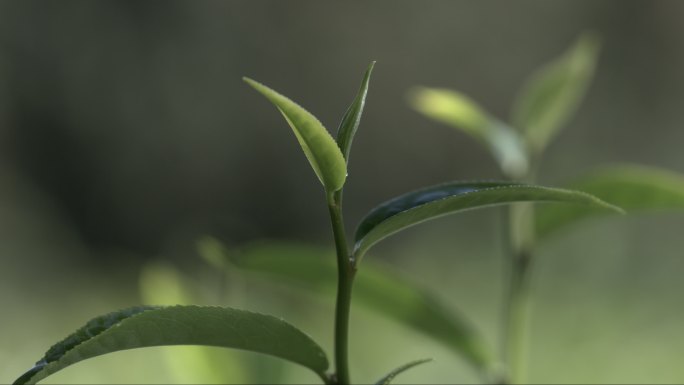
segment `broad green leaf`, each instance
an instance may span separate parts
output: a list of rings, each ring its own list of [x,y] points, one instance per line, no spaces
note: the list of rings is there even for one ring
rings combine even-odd
[[[322,349],[306,335],[286,322],[271,316],[228,308],[188,306],[176,306],[172,307],[139,307],[120,311],[93,319],[76,332],[51,348],[35,367],[19,378],[14,384],[35,383],[58,371],[83,360],[112,352],[144,347],[178,345],[195,345],[214,346],[239,349],[273,355],[302,365],[314,371],[322,378],[326,378],[325,372],[328,367],[328,361]]]
[[[339,126],[337,136],[337,143],[345,159],[348,164],[351,145],[359,125],[364,107],[370,78],[375,62],[374,60],[366,70],[359,90],[354,100],[345,113]]]
[[[420,360],[412,361],[393,370],[378,381],[377,380],[376,385],[386,385],[390,384],[393,379],[398,375],[418,365],[432,361],[432,359],[422,359]]]
[[[273,103],[282,114],[292,129],[307,158],[319,179],[328,192],[333,192],[341,189],[344,184],[347,174],[345,160],[337,144],[327,130],[317,118],[294,102],[279,93],[260,83],[246,77],[242,79]]]
[[[456,182],[439,185],[401,195],[378,206],[369,213],[360,223],[355,234],[355,263],[358,264],[368,249],[381,240],[401,230],[422,222],[449,214],[471,209],[515,202],[561,202],[583,204],[605,209],[621,210],[588,194],[577,191],[507,182],[483,181],[485,182]]]
[[[463,357],[477,369],[484,373],[492,363],[492,354],[486,341],[466,319],[457,312],[448,309],[432,294],[389,268],[376,262],[370,261],[357,274],[354,290],[353,304],[363,306],[370,310],[384,315],[408,327],[427,335]],[[337,276],[334,250],[290,243],[269,242],[254,244],[247,247],[240,252],[232,252],[223,255],[239,268],[267,274],[270,279],[280,279],[307,289],[312,293],[334,295]]]
[[[514,126],[524,131],[527,144],[533,151],[541,152],[567,121],[577,108],[584,96],[592,78],[596,64],[599,48],[598,38],[592,34],[587,33],[580,36],[575,45],[560,57],[547,65],[534,74],[523,87],[520,94],[517,98],[512,113],[512,122]]]
[[[505,174],[515,178],[523,175],[527,172],[528,164],[524,142],[518,133],[510,127],[488,114],[470,98],[461,93],[446,89],[419,87],[412,90],[409,94],[409,101],[413,108],[430,118],[461,130],[486,146],[495,158]]]
[[[684,175],[660,169],[638,165],[621,165],[605,166],[593,171],[571,183],[570,186],[594,195],[606,201],[624,208],[627,212],[653,210],[684,210]],[[536,210],[536,226],[538,238],[542,239],[554,233],[559,229],[583,219],[606,213],[591,207],[578,207],[572,208],[560,206],[547,206]]]

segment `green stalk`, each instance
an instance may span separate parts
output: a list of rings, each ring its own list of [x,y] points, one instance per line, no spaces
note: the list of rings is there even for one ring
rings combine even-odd
[[[327,199],[336,249],[338,269],[338,283],[335,318],[335,383],[341,385],[347,385],[351,383],[349,371],[348,356],[348,335],[352,288],[355,271],[348,248],[341,209],[341,191],[331,194],[329,192]]]
[[[506,243],[509,273],[507,290],[504,302],[502,348],[502,358],[505,369],[505,376],[503,382],[509,384],[517,384],[524,383],[526,374],[527,357],[528,328],[530,305],[530,274],[535,246],[534,215],[534,206],[530,203],[519,203],[511,205],[508,209],[505,223]],[[534,182],[538,156],[530,156],[530,168],[524,177],[514,179],[530,183]]]
[[[530,217],[530,211],[524,211],[526,205],[514,205],[509,208],[508,224],[509,228],[509,272],[507,292],[504,311],[504,332],[502,349],[503,357],[507,370],[505,383],[515,384],[524,383],[527,351],[527,332],[530,297],[530,287],[529,276],[532,259],[532,255],[529,243],[521,243],[518,237],[530,234],[524,228],[529,227],[525,217]]]

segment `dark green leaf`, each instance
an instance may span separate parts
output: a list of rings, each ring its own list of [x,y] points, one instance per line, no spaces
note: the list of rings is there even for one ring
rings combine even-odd
[[[282,114],[292,129],[313,169],[327,191],[332,192],[342,189],[347,175],[345,160],[337,144],[327,130],[317,118],[294,102],[279,93],[260,83],[248,78],[242,79],[273,103]]]
[[[524,130],[527,143],[534,151],[541,152],[574,112],[583,98],[593,75],[597,60],[599,48],[599,40],[592,34],[583,34],[569,51],[534,74],[528,82],[524,85],[513,109],[512,121],[514,126]]]
[[[461,130],[486,146],[495,158],[505,174],[515,178],[523,175],[527,172],[528,164],[524,142],[517,132],[502,122],[487,113],[471,99],[461,93],[446,89],[419,87],[412,90],[409,94],[409,101],[413,108],[430,118]]]
[[[439,185],[401,195],[376,207],[362,220],[356,231],[354,255],[358,264],[367,250],[381,240],[401,230],[422,222],[445,215],[471,209],[515,202],[533,201],[542,202],[561,202],[585,204],[605,209],[621,210],[590,195],[576,191],[513,183],[484,181],[485,182],[457,182]]]
[[[422,359],[420,360],[416,360],[401,366],[393,370],[378,381],[377,380],[376,385],[386,385],[390,384],[393,379],[399,374],[421,364],[426,363],[432,361],[432,359]]]
[[[457,354],[461,355],[478,370],[485,372],[492,362],[492,355],[485,340],[463,316],[444,307],[437,298],[428,291],[412,283],[400,274],[395,273],[388,267],[370,261],[358,273],[355,284],[353,302],[384,315],[413,329],[423,333],[449,348]],[[270,278],[281,279],[301,286],[315,293],[333,295],[337,277],[334,251],[320,248],[289,243],[271,243],[255,244],[246,248],[240,253],[230,252],[230,260],[240,268],[268,274]]]
[[[15,384],[34,383],[56,372],[82,360],[117,351],[146,347],[174,345],[195,345],[214,346],[240,349],[272,355],[297,363],[309,368],[324,378],[329,363],[322,349],[305,334],[282,320],[270,316],[229,308],[186,306],[172,307],[138,307],[109,314],[95,319],[61,342],[51,348],[35,367],[17,380]]]
[[[633,211],[658,210],[684,210],[684,176],[670,171],[637,165],[614,165],[603,167],[593,171],[571,183],[571,187],[584,191],[623,208],[629,213]],[[539,239],[543,239],[563,227],[589,217],[605,214],[604,210],[598,210],[592,207],[576,207],[572,208],[556,205],[539,208],[536,212],[536,230]]]
[[[350,150],[352,142],[359,125],[364,107],[370,78],[375,62],[371,62],[365,73],[359,90],[354,100],[345,113],[338,129],[337,138],[338,145],[348,164]]]

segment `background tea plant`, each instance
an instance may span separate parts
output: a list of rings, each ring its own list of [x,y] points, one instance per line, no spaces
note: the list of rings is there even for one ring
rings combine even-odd
[[[535,73],[523,87],[513,106],[509,125],[493,116],[464,94],[452,90],[432,88],[416,88],[408,95],[411,105],[426,116],[447,124],[471,136],[487,148],[497,161],[504,176],[516,181],[535,182],[538,169],[543,166],[543,152],[575,112],[591,82],[596,65],[599,48],[598,38],[587,32],[565,53]],[[591,209],[548,206],[536,209],[527,204],[516,204],[505,214],[507,245],[505,253],[510,265],[505,303],[503,312],[502,359],[506,367],[505,381],[525,382],[526,351],[531,272],[534,266],[537,245],[565,226],[603,212]],[[639,165],[617,164],[591,170],[568,185],[597,196],[630,211],[657,210],[680,210],[684,208],[684,176],[663,170]]]
[[[200,345],[233,348],[267,354],[297,363],[310,369],[326,384],[352,384],[349,360],[349,324],[353,284],[362,259],[371,247],[388,236],[425,221],[461,211],[516,202],[558,202],[589,205],[606,210],[621,210],[585,193],[512,182],[479,181],[471,182],[451,182],[400,195],[377,206],[360,223],[354,236],[353,248],[348,244],[342,213],[342,190],[347,178],[347,164],[353,138],[358,128],[374,63],[371,63],[364,77],[358,94],[341,121],[336,142],[321,123],[307,111],[287,98],[266,86],[248,78],[243,79],[275,105],[290,126],[324,190],[329,212],[336,252],[337,270],[334,333],[334,365],[331,372],[326,354],[310,337],[284,321],[274,317],[233,308],[186,305],[166,306],[139,306],[110,313],[93,319],[75,332],[51,347],[35,365],[16,380],[16,384],[34,383],[78,362],[100,355],[137,348],[171,345]],[[457,330],[460,348],[484,372],[488,361],[470,344],[470,333]],[[429,360],[421,359],[399,366],[379,379],[378,383],[388,384],[395,376]],[[315,274],[319,273],[302,265],[295,268]],[[381,294],[389,299],[396,293],[392,290]],[[410,318],[416,309],[404,309]]]

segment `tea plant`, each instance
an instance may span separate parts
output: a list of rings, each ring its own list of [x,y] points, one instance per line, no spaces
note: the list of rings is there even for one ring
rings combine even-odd
[[[598,38],[587,32],[567,52],[535,73],[523,87],[513,106],[510,123],[506,123],[487,112],[464,94],[446,89],[419,87],[409,93],[409,102],[415,109],[428,117],[458,129],[471,136],[486,147],[496,160],[502,173],[512,181],[535,182],[537,171],[542,164],[544,151],[578,107],[590,83],[596,65],[599,48]],[[509,276],[503,320],[502,359],[508,369],[502,381],[517,383],[524,381],[526,330],[530,284],[530,273],[538,245],[567,225],[604,212],[593,208],[550,205],[535,209],[528,204],[512,204],[508,211],[507,249],[509,264]],[[587,192],[629,211],[684,208],[684,177],[675,173],[641,165],[618,164],[597,168],[568,185],[572,188]]]
[[[139,306],[97,317],[51,348],[35,366],[16,380],[15,384],[34,383],[68,366],[92,357],[128,349],[168,345],[201,345],[240,349],[271,355],[310,368],[325,384],[351,384],[351,374],[348,353],[350,304],[357,271],[370,248],[387,237],[416,224],[445,215],[473,209],[522,202],[561,202],[589,206],[610,211],[621,210],[591,195],[578,191],[538,186],[519,182],[501,181],[451,182],[404,194],[380,204],[367,215],[358,226],[351,245],[346,234],[342,214],[342,200],[351,145],[362,115],[373,63],[366,72],[359,92],[344,116],[334,140],[323,125],[310,113],[286,97],[258,82],[245,77],[245,82],[272,103],[283,116],[290,127],[321,184],[329,213],[336,254],[337,285],[335,306],[333,370],[330,370],[327,356],[321,347],[302,331],[277,317],[226,307],[188,306]],[[473,350],[466,332],[465,338],[457,343],[465,354],[480,367],[485,367],[486,360]],[[401,366],[382,377],[378,383],[388,383],[399,373],[426,361],[420,360]],[[391,304],[394,293],[392,288],[385,287],[378,292]],[[377,289],[371,283],[365,292]]]

